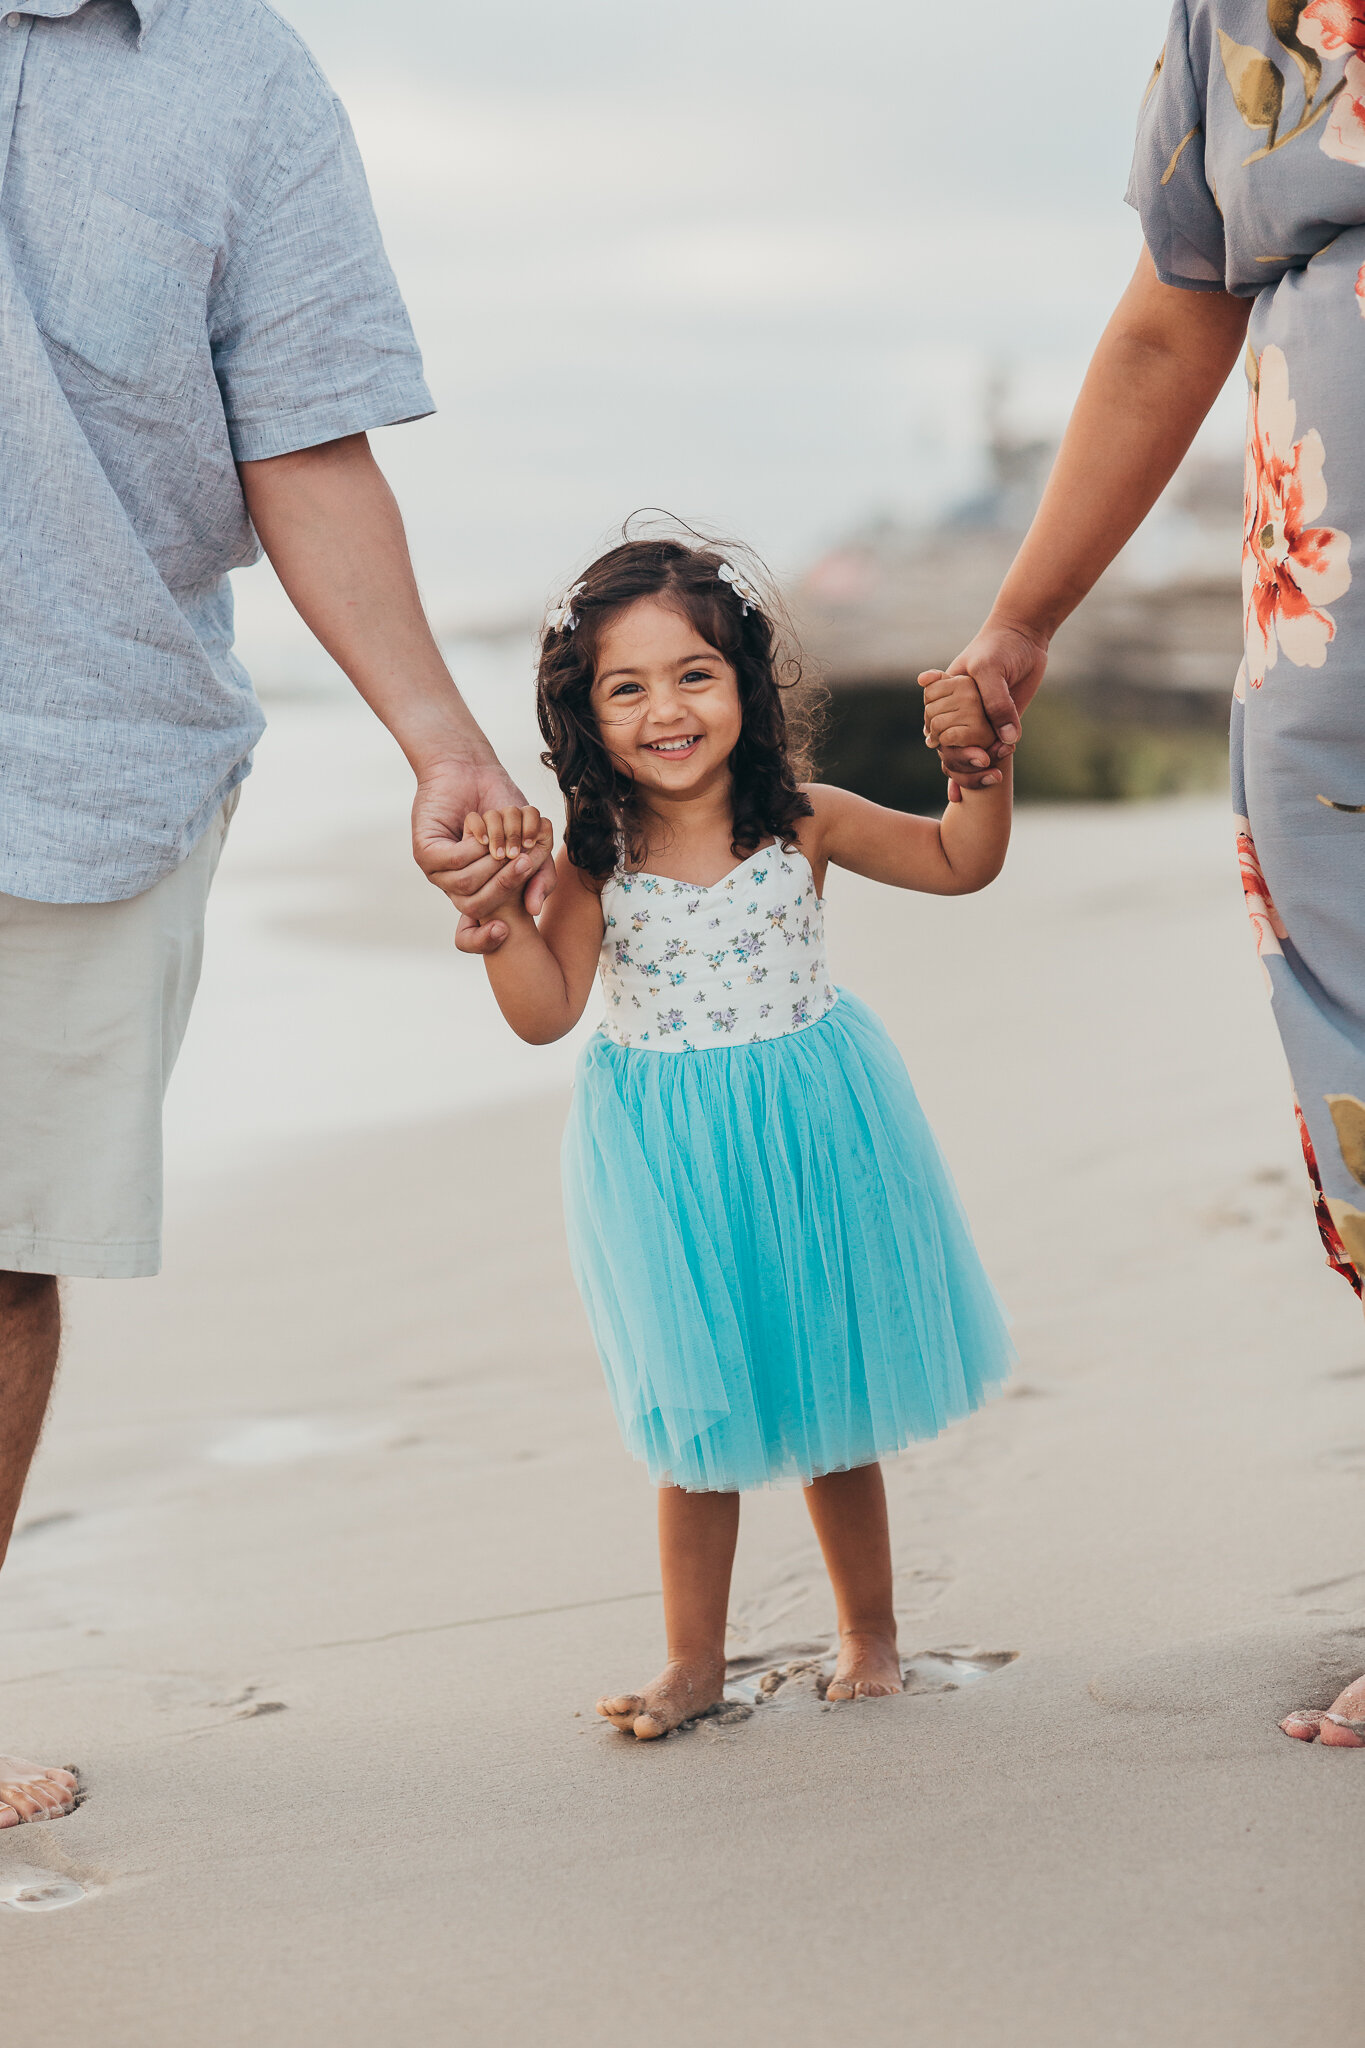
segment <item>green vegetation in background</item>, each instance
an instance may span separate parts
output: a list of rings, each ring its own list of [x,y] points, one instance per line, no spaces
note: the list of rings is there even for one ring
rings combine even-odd
[[[1211,724],[1216,706],[1194,719],[1187,714],[1160,724],[1151,716],[1106,718],[1072,694],[1044,689],[1024,718],[1024,736],[1015,757],[1016,794],[1021,802],[1120,801],[1223,788],[1228,780],[1226,723]],[[936,758],[923,744],[920,693],[909,685],[878,683],[841,687],[825,703],[816,751],[821,778],[891,807],[927,813],[941,810],[946,785]]]

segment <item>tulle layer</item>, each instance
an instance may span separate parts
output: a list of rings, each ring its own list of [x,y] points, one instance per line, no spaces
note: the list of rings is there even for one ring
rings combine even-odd
[[[899,1055],[874,1013],[846,991],[822,1022],[776,1041],[682,1053],[624,1049],[597,1034],[582,1053],[562,1158],[571,1255],[624,1441],[657,1480],[700,1491],[742,1489],[862,1466],[971,1412],[1007,1374],[1014,1356],[1003,1313],[978,1256],[958,1196]]]

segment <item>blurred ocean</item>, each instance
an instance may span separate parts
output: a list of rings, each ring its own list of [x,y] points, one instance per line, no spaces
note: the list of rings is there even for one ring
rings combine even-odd
[[[495,1009],[481,965],[454,952],[454,913],[412,863],[407,830],[413,778],[397,748],[360,700],[345,687],[266,695],[269,725],[232,826],[208,913],[204,978],[166,1108],[167,1172],[171,1188],[251,1162],[259,1168],[300,1140],[437,1116],[555,1087],[568,1078],[579,1041],[593,1022],[555,1048],[530,1048],[512,1036]],[[468,698],[528,794],[550,806],[554,784],[537,762],[529,642],[505,647],[453,646],[447,651]]]

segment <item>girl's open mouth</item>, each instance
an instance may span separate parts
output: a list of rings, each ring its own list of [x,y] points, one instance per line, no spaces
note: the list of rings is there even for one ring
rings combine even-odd
[[[644,750],[649,751],[663,758],[683,758],[687,756],[699,746],[704,736],[700,734],[693,734],[683,737],[651,743],[643,743]]]

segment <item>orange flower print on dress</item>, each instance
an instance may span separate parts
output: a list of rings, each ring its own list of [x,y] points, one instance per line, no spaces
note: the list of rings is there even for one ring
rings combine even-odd
[[[1262,351],[1251,396],[1246,473],[1246,526],[1243,561],[1246,658],[1239,688],[1260,687],[1281,654],[1297,667],[1321,668],[1336,629],[1326,606],[1342,596],[1351,584],[1349,535],[1314,523],[1327,504],[1323,442],[1315,428],[1296,441],[1296,404],[1290,396],[1287,361],[1281,349],[1270,344]]]
[[[1305,1163],[1314,1192],[1316,1219],[1329,1266],[1344,1277],[1359,1296],[1365,1293],[1365,1286],[1360,1273],[1350,1256],[1330,1212],[1323,1188],[1314,1145],[1299,1102],[1295,1098],[1294,1107]]]
[[[1325,59],[1330,60],[1348,51],[1365,51],[1365,0],[1308,0],[1299,17],[1297,32],[1299,41]]]
[[[1249,916],[1259,956],[1282,953],[1281,941],[1289,935],[1273,900],[1261,869],[1248,818],[1237,818],[1237,845],[1242,882]]]

